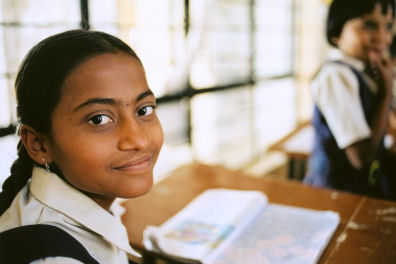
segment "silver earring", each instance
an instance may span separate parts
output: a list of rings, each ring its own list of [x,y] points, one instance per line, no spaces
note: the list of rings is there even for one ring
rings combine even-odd
[[[50,171],[49,166],[45,160],[44,157],[42,159],[45,165],[46,170],[49,174]]]

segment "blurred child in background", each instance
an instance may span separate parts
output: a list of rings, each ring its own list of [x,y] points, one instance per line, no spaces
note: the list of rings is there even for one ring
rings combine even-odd
[[[389,113],[391,109],[393,82],[393,65],[389,57],[389,50],[391,43],[395,9],[395,2],[391,0],[333,0],[329,8],[326,31],[328,43],[335,48],[330,52],[328,60],[323,64],[312,82],[311,91],[315,106],[312,120],[315,132],[314,146],[309,163],[309,170],[303,182],[313,185],[332,188],[388,199],[396,199],[396,157],[384,148],[384,136],[387,131]]]

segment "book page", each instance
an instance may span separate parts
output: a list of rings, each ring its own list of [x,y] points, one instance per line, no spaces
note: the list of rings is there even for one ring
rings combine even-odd
[[[185,208],[158,228],[152,227],[147,228],[144,233],[144,243],[146,248],[182,258],[199,260],[203,263],[210,263],[225,246],[236,237],[262,209],[266,206],[267,200],[266,196],[262,193],[257,191],[244,191],[225,189],[213,189],[204,192],[195,199]]]
[[[231,264],[235,263],[254,264],[260,263],[283,264],[303,264],[316,263],[335,231],[340,221],[338,213],[330,211],[320,211],[274,204],[268,204],[266,208],[255,220],[232,244],[225,248],[214,262],[216,264]]]

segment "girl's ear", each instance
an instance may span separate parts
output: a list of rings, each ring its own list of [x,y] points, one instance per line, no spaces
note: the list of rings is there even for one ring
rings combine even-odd
[[[40,133],[31,127],[27,125],[22,125],[20,129],[20,135],[22,142],[24,145],[30,157],[36,162],[40,164],[45,165],[45,163],[49,164],[53,161],[49,154],[48,151],[45,141],[45,137]]]

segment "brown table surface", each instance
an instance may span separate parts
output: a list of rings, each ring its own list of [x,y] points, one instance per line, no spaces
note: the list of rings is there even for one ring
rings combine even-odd
[[[167,178],[155,185],[148,195],[128,200],[123,203],[126,208],[126,213],[122,216],[122,220],[127,228],[130,242],[132,246],[138,249],[143,250],[142,237],[143,231],[147,225],[160,225],[184,207],[200,193],[209,188],[229,188],[247,190],[261,190],[269,197],[269,202],[321,210],[333,210],[340,214],[340,225],[318,263],[396,263],[396,202],[387,201],[360,196],[338,191],[310,187],[295,181],[266,178],[255,178],[239,172],[231,171],[221,167],[217,167],[200,164],[192,164],[177,169]]]

